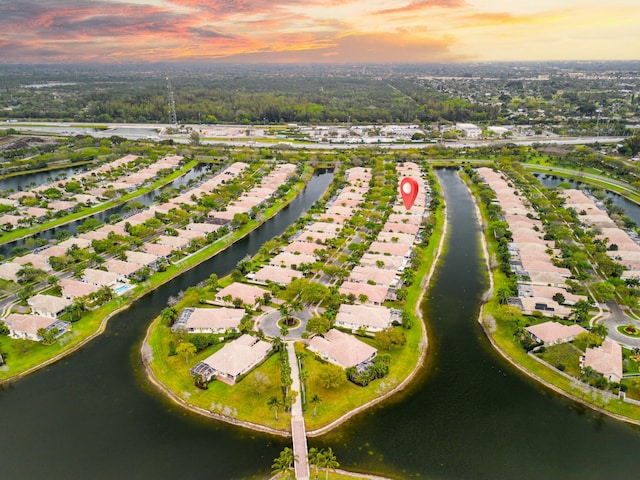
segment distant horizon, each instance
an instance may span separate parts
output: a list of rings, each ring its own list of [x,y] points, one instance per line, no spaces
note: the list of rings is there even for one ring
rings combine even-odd
[[[69,64],[120,65],[170,63],[285,64],[310,64],[359,65],[633,61],[640,61],[640,3],[636,0],[611,0],[605,4],[595,0],[539,0],[534,3],[503,0],[329,0],[318,1],[285,0],[14,0],[0,3],[0,65],[60,65]]]
[[[50,67],[71,66],[80,67],[84,66],[91,67],[130,67],[193,66],[204,67],[216,65],[228,67],[297,67],[301,68],[312,67],[351,67],[355,68],[366,67],[426,67],[430,66],[437,67],[452,67],[495,66],[499,65],[510,66],[541,66],[546,65],[550,66],[563,64],[572,65],[586,64],[584,65],[637,64],[640,69],[640,58],[638,59],[626,59],[588,60],[582,59],[550,60],[537,60],[525,61],[521,60],[481,61],[433,62],[388,62],[384,63],[366,62],[301,63],[291,62],[246,62],[218,60],[202,60],[162,61],[153,62],[144,60],[125,62],[100,62],[82,61],[58,63],[0,63],[0,67]]]

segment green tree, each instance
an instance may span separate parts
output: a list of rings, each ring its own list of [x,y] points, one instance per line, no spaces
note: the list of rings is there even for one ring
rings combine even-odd
[[[297,458],[294,454],[293,450],[289,447],[285,447],[283,451],[281,451],[279,456],[275,459],[272,465],[272,473],[275,474],[281,475],[280,479],[281,478],[287,478],[293,480],[295,479],[294,464]]]
[[[319,469],[322,462],[322,451],[312,446],[309,450],[308,454],[308,458],[309,464],[313,466],[315,470],[315,474],[314,478],[317,480],[318,476]]]
[[[171,326],[178,316],[178,312],[176,308],[174,307],[165,307],[161,312],[161,319],[164,324],[168,326]]]
[[[282,325],[280,328],[280,335],[282,335],[282,337],[286,337],[289,333],[289,329],[286,325]]]
[[[378,332],[373,336],[380,350],[390,350],[394,348],[403,346],[406,342],[406,338],[404,334],[400,329],[396,327],[392,327],[382,331]]]
[[[511,289],[504,287],[497,289],[496,293],[496,297],[498,300],[500,304],[507,304],[508,300],[512,295]]]
[[[608,328],[602,323],[597,323],[591,328],[590,332],[596,335],[602,339],[606,338],[608,334]]]
[[[267,405],[274,410],[275,418],[276,422],[277,421],[279,420],[278,411],[279,409],[283,404],[275,395],[268,400]]]
[[[17,295],[21,302],[26,302],[27,299],[33,294],[34,290],[34,289],[33,285],[29,284],[25,285],[22,289],[18,291]]]
[[[317,411],[317,407],[321,402],[322,404],[322,399],[318,394],[314,394],[310,400],[310,402],[313,406],[313,417],[316,417]]]
[[[319,374],[319,379],[324,388],[328,390],[338,388],[346,382],[346,375],[343,369],[337,365],[331,364],[326,364],[322,369]]]
[[[335,471],[340,465],[335,456],[331,447],[326,448],[328,449],[322,451],[321,456],[322,456],[321,463],[321,467],[325,469],[325,475],[326,480],[328,480],[329,471]]]
[[[190,357],[196,354],[197,350],[196,346],[189,342],[182,342],[176,347],[176,352],[179,356],[183,356],[185,359],[185,363],[187,363]]]
[[[59,332],[58,328],[55,327],[50,329],[41,328],[37,330],[37,335],[41,338],[44,345],[51,345],[54,341]]]
[[[582,323],[588,321],[588,316],[590,309],[590,305],[587,301],[581,300],[574,304],[573,308],[573,312],[571,313],[571,317],[576,321]]]

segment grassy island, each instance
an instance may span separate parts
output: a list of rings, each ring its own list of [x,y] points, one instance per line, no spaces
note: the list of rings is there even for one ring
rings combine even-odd
[[[379,349],[379,354],[388,354],[390,358],[390,371],[388,375],[363,387],[348,381],[332,381],[326,373],[331,366],[311,352],[302,341],[295,342],[295,350],[304,375],[304,417],[308,436],[319,435],[363,409],[384,399],[405,386],[422,363],[427,348],[426,325],[421,313],[421,302],[444,240],[445,212],[440,200],[439,189],[433,173],[428,172],[433,197],[423,239],[415,248],[412,282],[404,287],[406,294],[401,301],[385,301],[384,305],[402,310],[409,328],[402,328],[406,342],[403,346],[390,346],[382,350],[374,336],[358,335],[358,339]],[[287,435],[290,429],[291,415],[285,411],[285,404],[272,402],[282,393],[281,366],[278,353],[279,339],[274,342],[274,352],[254,370],[232,386],[218,380],[210,382],[207,389],[198,388],[190,374],[191,367],[223,347],[225,339],[214,340],[212,345],[187,356],[176,355],[176,343],[188,340],[189,335],[177,336],[170,331],[171,317],[163,314],[156,318],[150,326],[141,350],[153,382],[175,402],[198,413],[232,423],[277,434]],[[230,276],[213,282],[209,285],[189,288],[178,304],[173,306],[174,312],[212,302],[216,290],[242,277],[235,272]],[[265,263],[261,252],[248,263]],[[263,308],[275,310],[278,304],[269,301]],[[251,323],[264,313],[254,310]],[[340,174],[337,173],[333,183],[340,182]],[[321,202],[333,194],[331,189]],[[286,287],[280,294],[286,296]],[[344,370],[338,376],[344,377]]]

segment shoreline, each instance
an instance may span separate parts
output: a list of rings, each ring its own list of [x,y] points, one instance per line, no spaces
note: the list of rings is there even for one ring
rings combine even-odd
[[[378,404],[406,388],[415,377],[423,365],[428,349],[427,327],[421,311],[421,305],[435,271],[439,263],[440,259],[448,233],[448,212],[444,202],[442,208],[444,215],[444,219],[442,227],[442,231],[433,261],[428,272],[421,282],[422,289],[415,307],[415,312],[422,325],[421,354],[411,373],[391,390],[380,396],[350,411],[323,427],[305,432],[308,438],[313,438],[323,435],[341,425],[354,416]],[[160,381],[155,375],[150,365],[149,358],[151,352],[148,351],[148,338],[154,321],[148,327],[140,348],[142,362],[147,379],[163,393],[171,401],[193,412],[209,418],[261,432],[287,437],[291,436],[290,431],[279,430],[215,413],[191,404],[179,396]],[[373,476],[372,478],[385,478]]]
[[[279,213],[299,195],[307,184],[311,177],[310,174],[300,189],[296,191],[296,195],[286,201],[275,211],[269,216],[263,217],[259,223],[232,242],[226,245],[211,255],[204,257],[191,265],[187,268],[181,269],[172,276],[166,278],[155,285],[151,288],[147,288],[135,296],[128,297],[125,303],[106,315],[101,321],[96,330],[77,344],[70,348],[24,371],[0,380],[0,386],[8,383],[19,380],[72,354],[96,338],[104,332],[109,321],[114,316],[126,310],[135,302],[195,267],[230,248],[236,242],[244,238]],[[146,334],[143,343],[148,339]]]
[[[421,305],[425,294],[429,289],[432,278],[439,263],[440,259],[448,233],[448,213],[445,203],[443,207],[444,219],[442,233],[433,261],[427,274],[421,282],[422,290],[416,303],[415,312],[422,325],[422,344],[421,353],[418,361],[409,375],[401,382],[391,390],[379,397],[368,402],[345,414],[324,427],[314,430],[308,431],[307,436],[313,438],[324,434],[339,426],[357,414],[378,404],[406,388],[415,377],[424,364],[429,345],[428,340],[426,322],[422,315]]]
[[[475,198],[469,187],[465,182],[468,190],[472,197],[476,214],[477,222],[480,228],[480,236],[486,270],[489,278],[489,286],[482,298],[482,302],[478,316],[478,321],[486,337],[495,351],[512,366],[529,378],[534,380],[544,387],[554,392],[591,409],[599,413],[624,422],[630,424],[640,426],[640,420],[635,419],[611,412],[595,404],[577,396],[555,385],[549,381],[540,377],[520,364],[505,352],[494,339],[492,333],[491,328],[485,323],[485,304],[490,300],[493,295],[493,290],[494,282],[491,268],[488,248],[484,232],[484,222]]]

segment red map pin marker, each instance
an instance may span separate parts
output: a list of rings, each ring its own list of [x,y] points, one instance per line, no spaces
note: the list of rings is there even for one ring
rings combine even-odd
[[[406,209],[410,210],[417,196],[418,192],[418,184],[416,180],[412,178],[403,178],[400,184],[400,189],[401,193]]]

